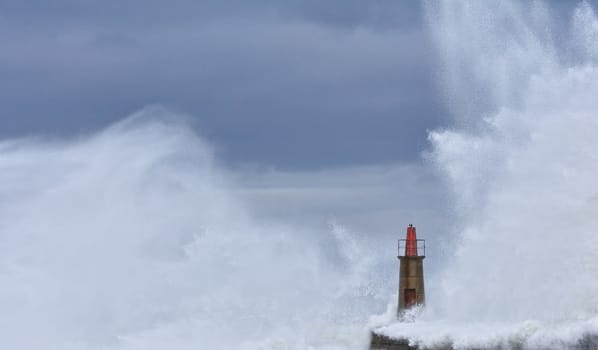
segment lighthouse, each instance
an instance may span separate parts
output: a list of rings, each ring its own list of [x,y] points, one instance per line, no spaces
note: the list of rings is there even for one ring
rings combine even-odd
[[[416,228],[410,224],[407,228],[406,238],[398,240],[398,258],[400,262],[399,275],[399,282],[397,316],[399,322],[404,322],[409,320],[405,317],[405,312],[411,308],[425,304],[425,299],[423,261],[425,257],[425,240],[417,239]],[[419,347],[410,345],[410,341],[406,338],[399,336],[395,338],[379,333],[378,330],[372,330],[371,335],[370,350],[415,350]]]
[[[397,318],[401,319],[406,310],[418,305],[423,305],[425,301],[423,262],[425,255],[425,240],[417,240],[416,229],[411,223],[407,228],[406,239],[400,239],[398,242],[398,258],[400,262]]]

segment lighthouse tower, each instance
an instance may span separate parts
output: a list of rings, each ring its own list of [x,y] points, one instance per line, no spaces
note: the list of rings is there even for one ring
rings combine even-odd
[[[423,268],[423,261],[425,257],[425,240],[418,240],[416,236],[416,229],[411,223],[407,229],[407,234],[406,239],[399,240],[398,245],[399,252],[398,257],[400,261],[398,301],[397,316],[400,319],[406,310],[417,305],[423,305],[425,302],[424,277]]]

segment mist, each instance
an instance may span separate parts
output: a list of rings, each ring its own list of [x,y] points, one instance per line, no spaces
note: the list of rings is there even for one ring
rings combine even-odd
[[[367,348],[369,327],[388,335],[408,337],[414,344],[431,345],[451,341],[456,348],[489,347],[561,348],[598,329],[598,220],[597,164],[598,21],[592,7],[584,1],[561,19],[546,2],[472,1],[426,2],[424,17],[440,63],[432,68],[453,118],[443,127],[430,129],[424,150],[415,161],[293,170],[248,163],[232,166],[221,156],[222,152],[190,118],[158,106],[146,107],[103,129],[66,137],[34,136],[0,141],[0,341],[8,349],[253,349],[342,350]],[[427,239],[426,278],[427,306],[409,323],[394,323],[397,281],[396,241],[409,223],[417,226],[419,237]],[[567,30],[555,33],[566,22]]]
[[[373,187],[380,198],[385,188],[418,196],[408,181],[403,188],[390,184],[414,170],[407,167],[341,170],[320,174],[290,174],[256,169],[230,170],[220,164],[211,146],[201,138],[185,117],[156,106],[148,107],[102,131],[69,139],[33,138],[3,141],[0,145],[0,283],[4,286],[0,295],[2,346],[13,349],[180,349],[349,348],[362,348],[367,342],[367,318],[374,312],[382,312],[391,298],[395,282],[395,239],[401,230],[399,226],[422,201],[400,202],[402,221],[392,215],[394,198],[372,209],[373,197],[360,204]],[[377,231],[358,231],[377,220]],[[370,207],[352,220],[347,220],[361,207]],[[358,202],[340,206],[350,198]],[[301,189],[292,192],[285,183]]]
[[[557,349],[575,344],[585,333],[595,333],[598,326],[598,258],[597,220],[596,149],[598,73],[595,56],[597,19],[589,3],[580,3],[570,17],[567,43],[559,42],[551,30],[557,23],[551,10],[543,3],[496,2],[480,3],[459,1],[443,4],[427,2],[428,22],[447,67],[441,75],[456,118],[455,127],[433,131],[429,137],[434,149],[431,156],[447,181],[460,230],[454,254],[438,282],[432,289],[429,305],[415,324],[395,324],[388,334],[402,334],[427,345],[452,340],[457,348],[501,346],[508,348],[514,346],[537,349]]]

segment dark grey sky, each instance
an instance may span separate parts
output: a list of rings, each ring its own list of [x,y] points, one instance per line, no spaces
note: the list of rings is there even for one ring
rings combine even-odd
[[[224,160],[233,164],[253,163],[285,169],[310,169],[413,161],[426,146],[426,130],[448,122],[448,114],[437,87],[435,55],[423,26],[420,4],[415,1],[378,0],[373,1],[317,0],[272,1],[187,1],[125,0],[116,2],[68,0],[42,1],[3,0],[0,4],[0,137],[11,137],[35,134],[72,134],[94,130],[122,118],[148,104],[161,104],[176,111],[193,115],[201,133],[214,143]]]

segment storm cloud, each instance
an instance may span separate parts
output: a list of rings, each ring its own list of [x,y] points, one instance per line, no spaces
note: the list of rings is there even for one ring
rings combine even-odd
[[[159,1],[83,2],[61,0],[53,2],[4,2],[0,7],[0,77],[0,115],[3,125],[0,136],[11,137],[29,134],[71,134],[93,130],[120,119],[146,105],[158,104],[195,117],[198,131],[215,143],[223,158],[232,164],[254,163],[286,169],[304,169],[413,161],[426,146],[426,130],[440,124],[446,113],[437,96],[431,69],[434,53],[422,28],[419,3],[386,1],[361,3],[302,1],[279,2],[269,1],[246,2],[182,1],[165,5]]]

